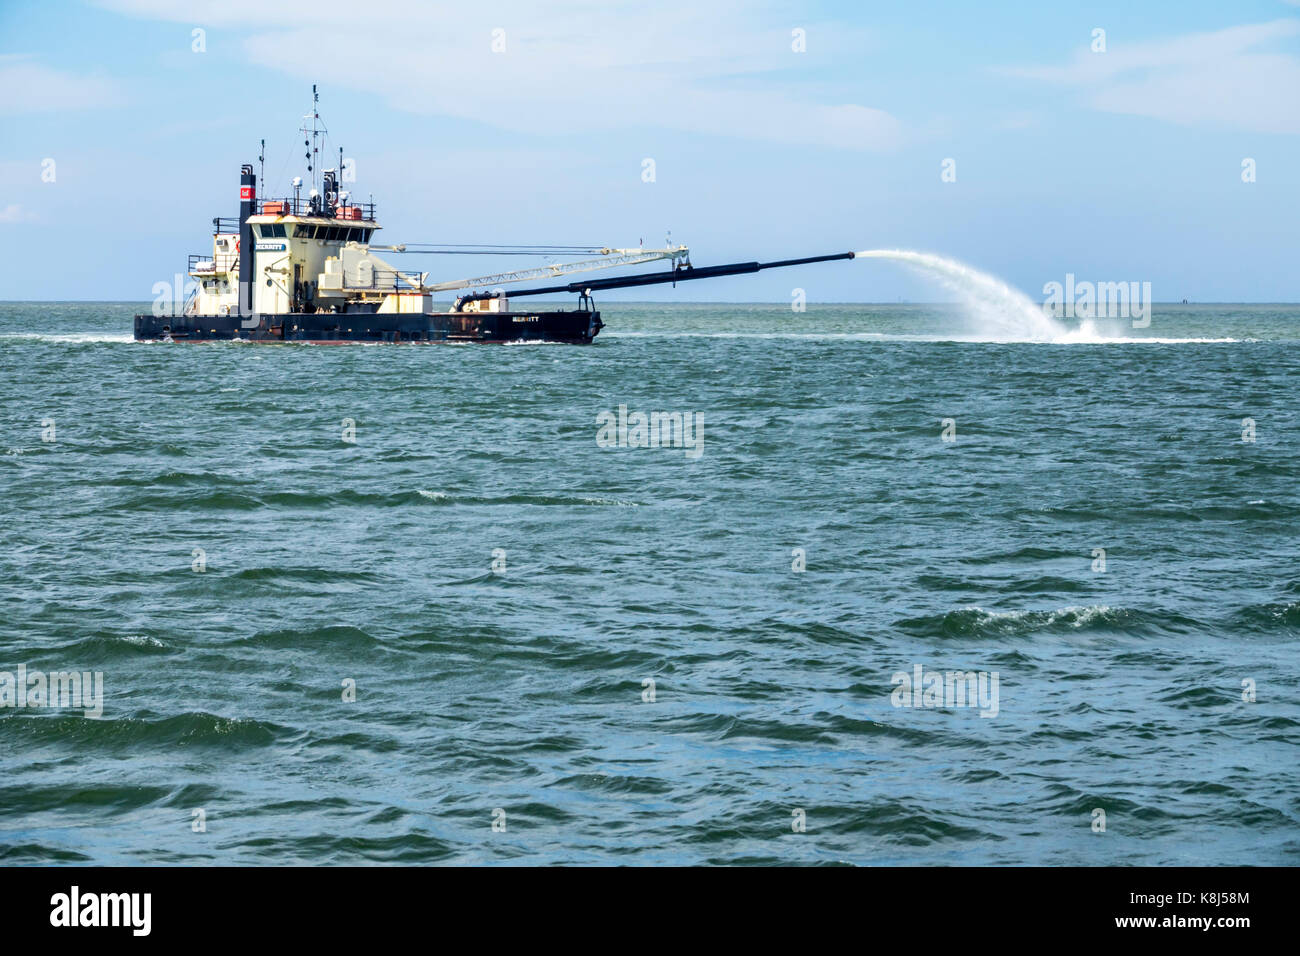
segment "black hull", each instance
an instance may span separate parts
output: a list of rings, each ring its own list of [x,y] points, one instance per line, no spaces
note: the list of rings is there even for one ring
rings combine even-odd
[[[503,343],[527,341],[543,341],[588,345],[602,327],[599,311],[574,311],[540,312],[387,314],[379,313],[328,313],[261,315],[242,320],[237,316],[170,316],[136,315],[133,338],[140,341],[206,342],[211,341],[243,341],[261,343],[291,342],[321,344],[382,343],[421,344],[472,342],[477,343]]]

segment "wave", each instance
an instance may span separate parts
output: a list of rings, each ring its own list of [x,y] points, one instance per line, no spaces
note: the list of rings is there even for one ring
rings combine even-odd
[[[139,511],[175,511],[179,508],[189,511],[247,511],[270,507],[293,509],[359,506],[382,507],[408,507],[414,504],[445,506],[462,505],[509,505],[603,507],[638,507],[638,501],[600,496],[568,495],[536,493],[517,493],[498,495],[482,495],[451,493],[421,489],[388,493],[355,491],[346,489],[330,492],[290,492],[276,491],[245,493],[222,489],[200,494],[145,494],[132,498],[116,508]],[[181,488],[205,480],[203,476],[175,473],[176,477],[167,480]]]
[[[458,495],[442,492],[420,489],[415,493],[422,499],[440,504],[523,504],[547,506],[559,505],[633,507],[639,507],[638,503],[624,499],[595,496],[577,496],[530,494],[514,494],[499,496],[486,496]]]
[[[288,648],[306,648],[318,651],[327,650],[334,653],[345,651],[351,653],[372,653],[383,646],[383,642],[363,629],[348,625],[329,625],[320,627],[299,629],[293,628],[258,632],[239,641],[247,646],[277,650]]]
[[[902,630],[914,636],[951,638],[959,637],[1021,636],[1044,632],[1067,633],[1073,632],[1118,631],[1128,634],[1141,633],[1184,633],[1205,626],[1198,621],[1170,612],[1144,611],[1100,605],[1070,606],[1048,611],[989,611],[979,607],[968,607],[944,613],[900,620],[894,623]]]
[[[49,715],[12,714],[0,717],[0,738],[17,745],[19,737],[23,744],[70,746],[75,748],[106,747],[133,751],[141,747],[164,747],[170,750],[177,747],[213,746],[238,750],[251,746],[265,746],[273,743],[286,729],[269,722],[246,718],[229,718],[195,710],[167,717],[138,716],[109,719],[87,719],[80,714],[60,713]]]
[[[1290,602],[1288,603],[1271,603],[1246,607],[1237,612],[1236,617],[1240,623],[1248,625],[1250,629],[1265,632],[1281,630],[1286,631],[1300,629],[1300,602]]]
[[[1165,337],[1107,336],[1091,331],[1066,331],[1058,339],[1042,340],[1013,335],[998,335],[974,333],[922,334],[866,332],[686,332],[664,330],[660,331],[614,331],[602,332],[601,338],[697,338],[708,339],[873,342],[992,344],[1079,345],[1139,345],[1228,344],[1256,341],[1227,337]]]
[[[57,648],[58,653],[68,660],[76,662],[79,666],[90,665],[101,665],[106,662],[127,661],[141,657],[172,655],[178,648],[156,637],[137,634],[95,634],[69,643]]]
[[[0,334],[0,339],[15,339],[67,344],[128,343],[136,343],[133,334],[121,333],[116,334],[102,333],[44,333],[10,332]],[[151,344],[146,342],[141,342],[137,344]]]
[[[320,567],[252,567],[235,572],[227,577],[231,580],[258,582],[266,581],[274,583],[289,582],[335,584],[350,582],[383,584],[387,578],[379,574],[341,569],[335,569]]]

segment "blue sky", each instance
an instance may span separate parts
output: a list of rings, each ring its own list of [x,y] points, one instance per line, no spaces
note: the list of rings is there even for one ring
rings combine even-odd
[[[378,202],[384,241],[660,244],[666,232],[691,247],[696,265],[882,247],[915,248],[956,257],[998,274],[1036,299],[1050,280],[1149,281],[1156,300],[1300,301],[1300,0],[1115,3],[753,3],[664,0],[653,5],[575,0],[466,4],[289,0],[0,2],[0,299],[151,299],[153,284],[184,268],[186,254],[210,249],[210,219],[237,214],[238,167],[267,139],[267,194],[284,194],[301,163],[300,123],[316,81],[332,142],[357,164],[356,191]],[[635,290],[626,297],[788,302],[796,285],[813,301],[936,301],[943,293],[888,262],[823,265],[663,290]],[[420,259],[439,279],[490,272],[502,263],[474,257]],[[1244,159],[1255,160],[1256,182],[1242,182]],[[1090,50],[1097,28],[1105,30],[1105,53]],[[955,160],[956,182],[941,179],[945,159]],[[805,31],[806,52],[792,50],[794,30]],[[646,158],[655,161],[655,182],[642,181]],[[491,49],[496,29],[504,30],[504,52]],[[194,29],[203,30],[204,52],[194,52]]]

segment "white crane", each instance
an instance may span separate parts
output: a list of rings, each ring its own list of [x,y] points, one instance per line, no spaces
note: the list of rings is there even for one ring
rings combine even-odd
[[[633,249],[601,248],[599,258],[559,263],[470,278],[451,280],[423,286],[421,291],[433,292],[492,286],[535,279],[558,277],[574,273],[599,270],[660,260],[676,260],[689,258],[689,249],[684,244],[657,249],[637,248]],[[400,252],[407,252],[405,245],[385,246],[373,245],[368,248]]]

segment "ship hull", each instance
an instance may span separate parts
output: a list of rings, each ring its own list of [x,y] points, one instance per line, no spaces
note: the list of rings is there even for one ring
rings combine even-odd
[[[241,320],[238,315],[135,316],[134,339],[141,341],[204,342],[237,341],[264,343],[345,344],[389,343],[398,344],[546,342],[589,344],[602,327],[599,312],[577,310],[552,312],[382,313],[327,313],[260,315]]]

